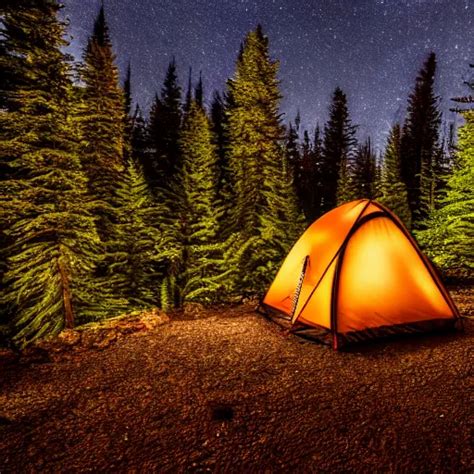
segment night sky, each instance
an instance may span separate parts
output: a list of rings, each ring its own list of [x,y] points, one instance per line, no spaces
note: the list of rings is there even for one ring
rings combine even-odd
[[[417,73],[429,51],[433,50],[438,58],[437,93],[444,99],[442,105],[447,120],[454,120],[449,110],[449,97],[465,92],[461,81],[467,78],[470,62],[474,62],[474,0],[172,0],[105,0],[106,14],[120,71],[124,72],[131,61],[134,99],[147,110],[155,92],[160,90],[168,62],[175,55],[182,86],[186,86],[189,65],[197,77],[201,69],[208,103],[213,89],[223,90],[226,79],[232,75],[239,46],[246,33],[260,22],[269,38],[272,56],[280,61],[281,90],[284,96],[281,109],[285,113],[284,121],[293,120],[297,110],[301,111],[302,125],[311,130],[318,121],[322,125],[327,118],[327,110],[332,90],[338,84],[348,95],[350,112],[354,123],[359,125],[358,136],[362,139],[370,134],[381,148],[392,123],[403,120],[407,99]],[[71,23],[69,32],[72,36],[71,50],[76,57],[80,57],[100,5],[100,0],[66,0],[65,13]]]

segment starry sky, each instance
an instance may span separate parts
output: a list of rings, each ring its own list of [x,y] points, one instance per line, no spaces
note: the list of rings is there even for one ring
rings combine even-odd
[[[370,135],[378,149],[383,148],[390,126],[396,121],[403,121],[408,96],[418,71],[428,53],[433,50],[438,56],[438,71],[436,91],[440,96],[446,122],[454,120],[454,114],[449,111],[449,97],[465,92],[461,83],[469,76],[469,63],[474,62],[474,0],[105,0],[104,4],[119,68],[123,74],[130,60],[134,98],[146,111],[156,91],[160,90],[168,62],[175,56],[182,87],[186,88],[189,66],[193,69],[196,81],[201,70],[208,104],[213,90],[224,90],[226,78],[232,76],[240,44],[246,33],[260,23],[269,37],[272,56],[280,61],[279,75],[283,97],[281,109],[285,123],[293,119],[300,109],[302,127],[312,130],[317,123],[324,124],[332,91],[338,85],[347,93],[352,120],[357,126],[360,140]],[[65,0],[64,15],[69,19],[70,51],[79,59],[102,0]]]

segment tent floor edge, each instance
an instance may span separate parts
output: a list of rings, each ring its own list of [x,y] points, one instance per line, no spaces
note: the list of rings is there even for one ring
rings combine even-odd
[[[332,347],[332,334],[330,330],[325,328],[319,327],[321,328],[309,326],[304,324],[298,325],[293,327],[290,332],[294,335],[310,341]]]
[[[402,340],[408,336],[413,336],[450,333],[451,334],[460,329],[459,318],[454,317],[450,318],[434,319],[387,326],[383,326],[344,333],[338,333],[338,338],[339,348],[349,348],[360,342],[378,341],[390,339]]]
[[[411,323],[402,324],[391,326],[383,326],[376,328],[369,328],[365,330],[334,334],[332,331],[326,328],[309,326],[305,324],[297,324],[290,329],[290,333],[294,335],[313,342],[332,347],[336,351],[341,352],[349,352],[357,347],[357,350],[365,347],[362,343],[380,342],[388,340],[406,341],[411,339],[407,336],[418,336],[438,334],[439,335],[455,334],[456,331],[462,331],[462,323],[459,318],[454,318],[435,319]],[[288,327],[283,323],[281,323],[270,317],[268,318],[283,328]],[[337,344],[336,348],[334,348],[335,339]]]

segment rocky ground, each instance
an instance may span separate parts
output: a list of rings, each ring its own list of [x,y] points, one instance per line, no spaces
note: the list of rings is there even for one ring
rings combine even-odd
[[[0,473],[39,472],[333,472],[474,472],[472,433],[474,414],[472,401],[474,321],[466,320],[464,332],[410,337],[358,346],[349,352],[337,353],[328,348],[285,333],[281,328],[254,312],[250,304],[197,314],[198,318],[175,316],[170,323],[165,315],[149,314],[116,321],[112,326],[69,332],[54,344],[44,345],[19,357],[5,352],[0,360]],[[453,293],[462,314],[473,316],[473,290],[464,288]]]

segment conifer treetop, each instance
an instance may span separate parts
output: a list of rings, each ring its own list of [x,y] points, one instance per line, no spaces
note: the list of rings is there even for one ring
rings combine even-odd
[[[93,30],[92,39],[97,42],[98,45],[103,47],[106,46],[111,46],[111,42],[109,33],[109,29],[106,20],[105,15],[105,11],[103,3],[100,8],[99,12],[94,23]]]

